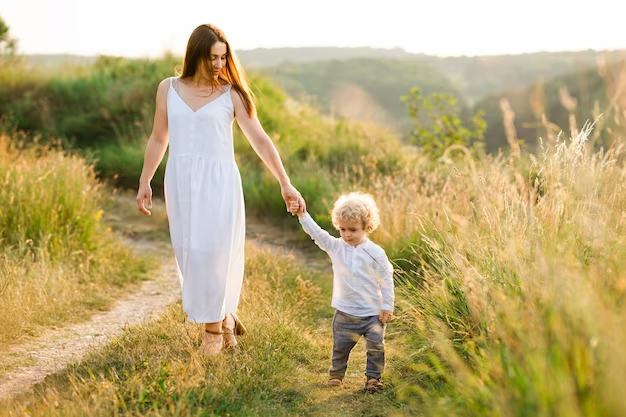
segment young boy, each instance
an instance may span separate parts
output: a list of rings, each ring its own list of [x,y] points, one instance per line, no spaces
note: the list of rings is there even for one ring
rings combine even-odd
[[[365,391],[378,392],[383,390],[381,378],[385,363],[384,339],[385,327],[392,317],[394,298],[393,268],[382,248],[368,239],[367,234],[375,230],[380,222],[378,209],[373,199],[369,194],[354,192],[339,197],[332,208],[332,223],[339,232],[342,238],[335,238],[321,228],[305,210],[299,213],[299,206],[295,202],[290,208],[291,213],[297,213],[303,229],[321,249],[328,253],[331,258],[334,278],[333,285],[332,305],[336,310],[332,321],[333,345],[329,385],[342,387],[350,353],[362,335],[366,339],[367,358]]]

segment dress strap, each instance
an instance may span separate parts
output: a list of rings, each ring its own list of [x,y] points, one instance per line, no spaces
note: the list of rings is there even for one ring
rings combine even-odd
[[[179,92],[179,81],[180,77],[174,76],[172,77],[170,77],[170,85],[178,94]]]

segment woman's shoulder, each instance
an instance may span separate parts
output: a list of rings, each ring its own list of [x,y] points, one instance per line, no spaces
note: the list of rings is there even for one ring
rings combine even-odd
[[[162,100],[164,100],[168,93],[172,78],[175,78],[173,77],[169,77],[160,81],[158,85],[156,94],[157,96],[157,101]]]
[[[179,77],[168,77],[161,80],[158,85],[158,90],[169,88],[169,87],[175,78],[176,79]]]

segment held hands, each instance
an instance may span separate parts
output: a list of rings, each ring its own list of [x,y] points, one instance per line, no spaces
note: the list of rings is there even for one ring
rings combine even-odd
[[[297,214],[300,218],[306,211],[306,204],[300,193],[290,184],[286,186],[281,188],[281,193],[285,202],[288,213],[289,212],[293,215]]]
[[[147,210],[152,208],[152,190],[149,184],[143,184],[145,185],[140,185],[136,199],[138,210],[143,214],[149,216],[151,215],[151,211]]]
[[[380,322],[384,325],[388,323],[392,318],[393,315],[391,311],[386,310],[382,310],[380,314],[379,313],[379,318]]]
[[[306,208],[301,205],[297,200],[293,200],[292,202],[291,200],[289,207],[289,212],[293,215],[297,215],[300,219],[306,212]]]

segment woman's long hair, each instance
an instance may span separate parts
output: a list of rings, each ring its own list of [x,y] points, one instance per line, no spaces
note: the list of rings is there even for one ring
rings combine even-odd
[[[204,65],[207,70],[212,69],[211,58],[211,48],[217,42],[225,43],[227,48],[226,59],[226,64],[220,72],[219,79],[209,78],[215,87],[219,84],[218,79],[233,86],[242,99],[247,112],[250,117],[254,116],[256,112],[254,100],[254,96],[250,88],[247,75],[231,48],[229,43],[223,32],[215,26],[210,24],[202,24],[195,29],[189,38],[183,63],[182,71],[180,77],[185,78],[193,77],[199,69],[200,65]]]

